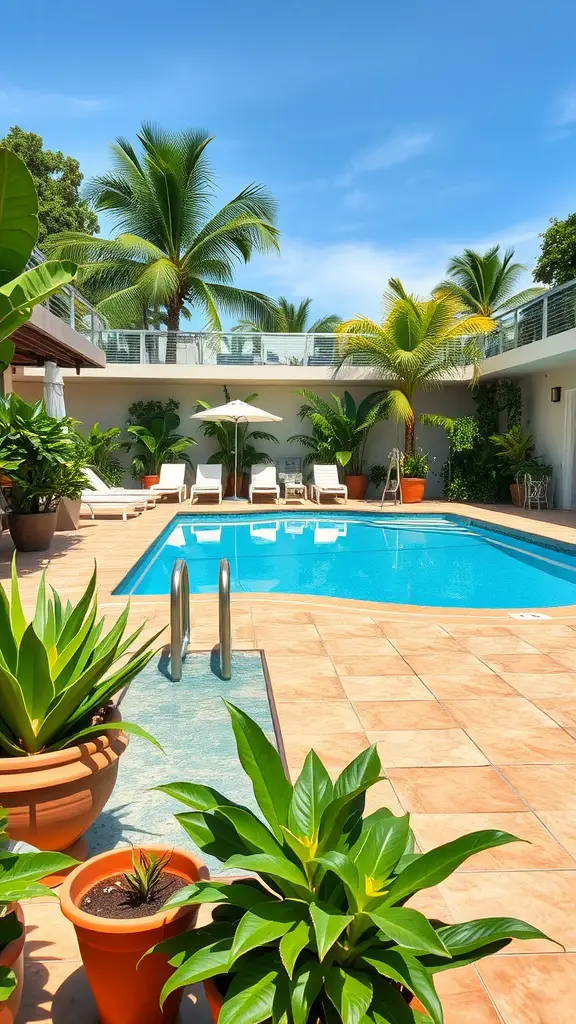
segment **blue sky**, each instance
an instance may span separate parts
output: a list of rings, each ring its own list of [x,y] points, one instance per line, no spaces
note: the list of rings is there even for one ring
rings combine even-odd
[[[520,259],[532,266],[539,247],[538,234],[550,218],[576,210],[576,8],[573,3],[550,0],[545,9],[530,0],[485,0],[482,5],[415,0],[401,5],[384,0],[300,0],[279,4],[264,0],[222,0],[212,5],[173,0],[164,7],[148,0],[100,0],[97,5],[30,0],[26,8],[1,3],[4,45],[0,74],[0,136],[12,123],[43,134],[47,145],[77,156],[87,177],[108,167],[108,141],[121,134],[133,139],[142,119],[152,119],[169,128],[202,127],[217,137],[209,149],[224,200],[251,180],[266,183],[278,199],[282,255],[257,258],[237,276],[242,285],[298,299],[311,294],[315,313],[378,314],[382,290],[390,274],[401,276],[410,288],[424,293],[441,277],[448,257],[468,244],[479,248],[494,242],[515,246]]]

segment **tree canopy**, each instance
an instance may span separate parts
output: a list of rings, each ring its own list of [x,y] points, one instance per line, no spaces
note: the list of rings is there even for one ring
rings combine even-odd
[[[534,286],[515,293],[515,287],[527,268],[521,264],[513,262],[514,252],[511,248],[500,254],[500,248],[497,244],[482,254],[467,248],[462,254],[451,259],[447,268],[448,278],[438,286],[438,291],[447,291],[461,303],[464,310],[469,314],[497,318],[509,310],[536,297],[543,289]]]
[[[255,319],[242,319],[234,330],[243,331],[268,331],[282,333],[334,333],[342,320],[337,314],[329,314],[317,319],[313,322],[309,323],[309,315],[312,298],[308,297],[297,306],[289,301],[283,295],[275,299],[269,299],[270,308]]]
[[[41,249],[44,238],[62,231],[79,231],[91,234],[99,231],[97,216],[89,207],[88,202],[80,197],[80,187],[83,180],[79,162],[72,157],[64,155],[62,151],[53,151],[44,147],[43,138],[37,133],[26,131],[18,126],[12,126],[5,137],[0,140],[0,144],[16,153],[25,163],[33,178],[38,195],[38,209],[39,225],[38,244]]]
[[[552,218],[549,227],[541,234],[542,241],[541,252],[536,264],[534,279],[550,286],[558,286],[576,278],[576,213],[572,213],[563,220]]]

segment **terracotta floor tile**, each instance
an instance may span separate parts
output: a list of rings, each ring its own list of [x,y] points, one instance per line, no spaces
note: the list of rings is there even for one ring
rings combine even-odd
[[[497,871],[454,874],[439,886],[441,892],[456,920],[466,920],[487,916],[515,916],[532,924],[571,951],[576,950],[576,916],[573,912],[576,895],[576,871],[567,870],[545,871]],[[507,949],[511,952],[559,952],[558,947],[545,940],[532,940],[525,942],[514,940]]]
[[[360,647],[356,652],[350,652],[348,659],[341,656],[333,658],[334,667],[340,676],[382,676],[391,675],[395,676],[410,674],[411,669],[399,655],[395,656],[388,655],[376,656],[364,655]]]
[[[510,632],[507,624],[485,622],[481,623],[467,622],[465,619],[460,621],[452,621],[447,623],[443,623],[443,628],[451,635],[458,638],[477,637],[486,637],[509,636]]]
[[[572,728],[576,727],[576,697],[574,698],[535,698],[535,704],[543,711],[561,726]]]
[[[351,643],[351,637],[337,637],[323,635],[323,643],[326,650],[331,657],[344,659],[353,653],[357,653],[359,657],[369,656],[373,657],[390,656],[395,657],[397,652],[389,640],[383,637],[358,637]]]
[[[314,618],[319,632],[324,639],[339,639],[361,637],[378,639],[382,638],[382,633],[378,625],[371,620],[366,622],[356,622],[350,620],[340,626],[335,623],[332,614],[327,622],[319,621],[315,615]]]
[[[437,624],[415,619],[407,622],[399,619],[389,619],[381,618],[375,613],[374,618],[383,634],[390,639],[395,639],[418,636],[422,638],[447,637],[448,635],[445,629],[441,626]]]
[[[283,679],[298,678],[308,678],[327,676],[332,677],[336,673],[332,661],[327,657],[299,655],[295,654],[287,655],[270,654],[267,659],[270,675],[273,680],[277,677]]]
[[[491,676],[495,673],[488,665],[474,655],[462,652],[455,656],[452,651],[443,653],[426,655],[407,655],[406,660],[412,669],[421,677],[428,675],[459,676],[464,675]]]
[[[434,887],[422,890],[413,895],[407,902],[407,906],[418,910],[432,920],[444,923],[454,923],[454,918],[442,895],[438,887]]]
[[[444,729],[440,730],[425,730],[372,732],[368,734],[369,741],[377,743],[380,756],[385,769],[396,767],[446,766],[463,765],[473,766],[487,763],[486,758],[463,731],[459,729]]]
[[[447,700],[445,705],[457,722],[465,728],[484,728],[497,727],[504,731],[526,726],[545,727],[554,727],[556,723],[548,715],[537,708],[527,699],[521,697],[511,698],[507,697],[499,699],[489,698],[460,700],[462,701]]]
[[[278,639],[262,639],[259,634],[256,634],[255,642],[257,646],[265,651],[269,656],[288,656],[293,653],[297,655],[323,656],[327,653],[321,640],[292,639],[288,638],[284,640]]]
[[[576,813],[564,812],[556,812],[539,810],[537,814],[561,845],[576,858]]]
[[[253,615],[255,624],[259,624],[265,627],[267,623],[273,626],[287,625],[288,627],[299,624],[314,624],[313,616],[310,611],[296,609],[288,611],[284,609],[272,606],[268,607],[264,605],[258,604],[254,609]]]
[[[309,738],[310,747],[314,745],[314,740],[327,734],[342,733],[357,733],[361,728],[356,714],[348,701],[332,701],[326,700],[320,701],[309,700],[294,702],[277,702],[276,706],[283,738],[287,739],[291,734],[304,738]]]
[[[538,764],[536,765],[509,765],[502,768],[503,775],[536,812],[544,811],[576,813],[576,789],[574,785],[574,767],[570,764],[560,764],[554,765]]]
[[[459,642],[470,652],[481,657],[492,655],[536,654],[540,653],[539,649],[522,639],[511,635],[461,637]]]
[[[416,636],[396,637],[391,641],[395,648],[402,656],[413,655],[433,655],[438,654],[442,655],[445,652],[462,653],[462,647],[458,641],[448,636],[442,637],[420,637],[416,631]]]
[[[439,700],[455,700],[479,697],[498,698],[518,697],[517,691],[495,675],[468,675],[464,673],[458,675],[432,674],[424,673],[419,676],[423,682]]]
[[[544,637],[550,638],[554,637],[558,638],[563,637],[567,639],[573,638],[576,634],[575,630],[569,624],[557,623],[552,621],[530,622],[522,622],[516,621],[508,626],[510,632],[525,639],[529,642],[538,645],[538,642]]]
[[[548,636],[545,634],[540,638],[531,642],[538,645],[538,649],[543,653],[549,654],[552,657],[565,652],[572,652],[576,651],[576,633],[572,632],[572,636]]]
[[[26,929],[25,959],[37,961],[68,960],[79,959],[80,955],[73,925],[62,915],[57,898],[43,903],[27,901],[24,906]]]
[[[411,768],[392,768],[389,772],[389,777],[403,805],[408,811],[433,813],[514,812],[527,810],[526,804],[493,767],[485,767]]]
[[[300,679],[292,678],[286,679],[277,674],[272,681],[272,689],[276,700],[284,702],[307,700],[311,698],[318,701],[331,700],[344,700],[347,696],[338,676],[334,674],[333,676],[317,676],[312,678],[304,676]]]
[[[563,650],[557,650],[550,653],[549,657],[562,668],[572,672],[576,671],[576,650],[569,650],[565,649]]]
[[[538,819],[534,813],[526,811],[522,813],[415,814],[411,815],[411,824],[420,847],[424,852],[467,833],[480,830],[493,829],[509,832],[526,842],[512,843],[475,855],[463,864],[459,871],[562,869],[576,869],[576,861],[550,834],[548,830]]]
[[[311,745],[307,740],[294,736],[285,737],[285,746],[287,759],[291,777],[295,777],[294,773],[298,774],[308,752],[312,746],[327,768],[339,772],[365,749],[370,745],[364,732],[357,733],[334,733],[319,737]]]
[[[501,1019],[496,1011],[486,990],[474,967],[464,967],[437,973],[435,977],[435,984],[443,1006],[445,1024],[501,1024]]]
[[[574,1002],[576,990],[576,955],[559,953],[553,955],[539,954],[527,956],[513,955],[491,957],[479,962],[477,969],[501,1015],[505,1024],[574,1024],[575,1016]]]
[[[342,685],[349,699],[356,703],[363,701],[376,701],[380,702],[393,701],[417,701],[433,699],[433,695],[415,675],[357,676],[341,675]]]
[[[432,699],[427,701],[414,701],[360,702],[353,704],[362,725],[367,731],[405,729],[432,729],[455,728],[454,718],[436,700]]]
[[[507,765],[517,763],[576,763],[576,741],[559,727],[539,728],[527,727],[523,729],[502,731],[499,727],[491,728],[467,728],[468,734],[494,765]]]
[[[505,673],[502,678],[518,692],[532,699],[540,697],[576,697],[576,672],[565,672],[559,671],[555,673]]]
[[[381,807],[385,807],[391,810],[394,815],[401,816],[405,813],[404,809],[391,783],[388,779],[383,779],[366,791],[365,813],[370,814]]]
[[[496,674],[513,673],[519,674],[528,673],[554,673],[560,671],[559,664],[556,660],[545,654],[516,654],[512,655],[485,656],[485,662]]]

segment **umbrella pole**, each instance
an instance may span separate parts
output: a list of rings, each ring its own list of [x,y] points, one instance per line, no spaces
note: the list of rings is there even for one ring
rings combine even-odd
[[[235,435],[234,468],[234,499],[237,500],[237,463],[238,441],[238,418],[235,421]]]

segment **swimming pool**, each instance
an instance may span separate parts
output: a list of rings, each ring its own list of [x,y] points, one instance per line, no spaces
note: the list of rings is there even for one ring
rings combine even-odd
[[[232,591],[292,593],[440,607],[507,608],[548,607],[576,604],[576,546],[544,544],[534,537],[494,528],[455,515],[331,513],[309,514],[281,511],[274,513],[176,515],[117,588],[115,594],[161,595],[169,593],[173,560],[184,557],[188,564],[191,593],[211,593],[217,590],[219,560],[225,556],[230,562]]]

